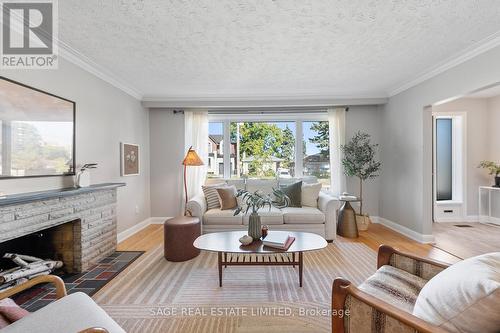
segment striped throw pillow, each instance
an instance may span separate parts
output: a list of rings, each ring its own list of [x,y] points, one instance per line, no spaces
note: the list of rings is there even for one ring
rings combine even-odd
[[[221,184],[216,184],[208,186],[202,186],[202,190],[204,194],[207,204],[207,209],[210,210],[208,209],[220,208],[219,196],[218,195],[217,188],[225,187],[227,185],[224,183],[219,183]]]

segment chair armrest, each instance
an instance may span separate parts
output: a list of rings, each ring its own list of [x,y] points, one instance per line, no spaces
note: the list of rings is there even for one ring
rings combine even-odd
[[[384,265],[389,265],[403,270],[428,280],[443,270],[449,267],[450,265],[433,259],[421,257],[413,254],[397,250],[390,246],[386,245],[381,245],[378,250],[377,269]]]
[[[0,292],[0,299],[4,299],[23,291],[28,289],[38,284],[51,283],[55,285],[56,290],[56,294],[57,300],[67,295],[65,285],[63,281],[60,277],[53,275],[41,275],[31,279],[26,282],[19,285],[14,286],[4,291]]]
[[[201,222],[203,216],[207,210],[207,207],[206,200],[203,194],[198,194],[188,201],[187,206],[186,204],[186,209],[190,214],[190,215],[195,217],[199,217]]]
[[[450,333],[439,327],[429,323],[388,303],[366,293],[352,285],[351,282],[341,278],[334,279],[332,290],[332,333],[341,333],[353,331],[346,327],[346,318],[355,315],[348,306],[346,309],[346,298],[351,297],[371,308],[380,314],[383,314],[411,328],[420,333]],[[356,323],[371,327],[373,324],[371,320],[367,323]]]
[[[338,199],[332,196],[322,192],[320,192],[318,200],[318,206],[319,210],[325,214],[325,236],[326,240],[333,240],[336,238],[337,216],[337,211],[339,204]]]

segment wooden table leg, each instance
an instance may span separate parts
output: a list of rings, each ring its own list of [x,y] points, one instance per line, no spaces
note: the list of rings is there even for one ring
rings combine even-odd
[[[292,256],[293,262],[295,263],[296,261],[296,253],[294,252],[293,251]],[[295,268],[295,264],[292,264],[294,265],[291,267]]]
[[[218,252],[218,265],[219,281],[219,286],[222,287],[222,252]]]
[[[224,263],[227,263],[227,254],[228,253],[224,252]],[[226,268],[227,268],[227,264],[223,266],[225,267]]]
[[[299,283],[300,287],[302,287],[303,275],[303,252],[299,252]]]

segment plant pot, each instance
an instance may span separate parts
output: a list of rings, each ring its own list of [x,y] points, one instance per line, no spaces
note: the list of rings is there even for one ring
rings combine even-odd
[[[495,179],[495,185],[493,186],[497,187],[500,187],[500,176],[496,176]]]
[[[359,231],[364,231],[368,230],[369,226],[371,223],[371,221],[368,215],[356,215],[356,221],[357,227]]]
[[[251,213],[249,217],[248,234],[251,237],[255,240],[259,240],[262,237],[261,220],[260,216],[256,213]]]

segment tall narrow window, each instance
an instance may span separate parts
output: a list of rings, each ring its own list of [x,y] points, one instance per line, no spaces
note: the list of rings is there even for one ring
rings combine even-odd
[[[223,131],[224,127],[222,122],[210,122],[209,125],[208,150],[207,173],[208,178],[224,178],[224,167],[223,146],[224,142],[223,137]]]
[[[449,200],[453,199],[453,152],[453,122],[451,118],[438,118],[436,121],[436,145],[435,143],[436,151],[436,189],[437,201]]]
[[[303,176],[313,176],[317,177],[319,182],[323,183],[323,189],[328,190],[330,186],[330,162],[329,139],[329,125],[328,121],[316,121],[312,122],[303,122]]]

